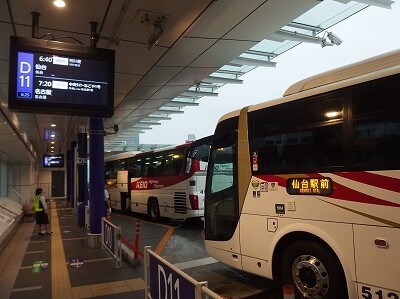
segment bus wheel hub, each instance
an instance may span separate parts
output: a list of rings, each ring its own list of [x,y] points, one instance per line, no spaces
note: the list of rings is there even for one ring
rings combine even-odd
[[[305,298],[323,298],[326,294],[329,288],[329,280],[328,273],[323,265],[316,257],[308,255],[302,255],[297,258],[294,262],[292,266],[292,277],[296,287],[302,293]]]

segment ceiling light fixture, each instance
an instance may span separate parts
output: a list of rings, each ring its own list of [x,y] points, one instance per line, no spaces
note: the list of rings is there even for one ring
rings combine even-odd
[[[56,127],[56,124],[52,123],[54,124],[51,124],[51,127]]]
[[[65,7],[66,5],[65,1],[61,0],[56,0],[52,2],[54,3],[53,4],[58,7],[61,8]]]
[[[329,111],[331,112],[326,112],[325,115],[326,117],[331,118],[336,117],[341,115],[341,112],[335,111]]]

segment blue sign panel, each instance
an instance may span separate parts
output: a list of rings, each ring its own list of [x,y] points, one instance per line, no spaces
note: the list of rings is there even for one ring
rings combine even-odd
[[[30,53],[18,52],[18,65],[16,82],[17,98],[32,99],[33,97],[33,85],[34,55]]]
[[[175,271],[150,254],[149,256],[150,262],[150,290],[151,298],[156,299],[194,299],[195,297],[196,286],[190,282],[185,278]]]
[[[103,221],[103,230],[104,234],[103,238],[104,238],[103,242],[106,247],[113,253],[115,252],[115,247],[114,240],[115,240],[114,236],[115,232],[114,231],[114,227],[107,222],[108,221]]]

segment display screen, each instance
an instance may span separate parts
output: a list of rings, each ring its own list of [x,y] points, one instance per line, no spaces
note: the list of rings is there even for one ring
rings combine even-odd
[[[114,103],[114,64],[115,54],[113,50],[86,47],[81,45],[29,38],[16,37],[12,36],[10,40],[9,93],[9,109],[24,112],[60,114],[69,115],[107,117],[112,116]]]
[[[287,193],[291,195],[317,195],[328,196],[332,194],[333,190],[333,183],[332,179],[328,177],[312,178],[305,178],[288,178],[286,183]]]
[[[43,167],[64,167],[64,156],[63,154],[53,155],[45,155],[47,154],[43,155]]]

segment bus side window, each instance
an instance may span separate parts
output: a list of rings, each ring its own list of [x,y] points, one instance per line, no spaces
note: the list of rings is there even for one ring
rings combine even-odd
[[[400,163],[400,121],[393,119],[394,120],[361,122],[356,122],[354,126],[355,150],[354,158],[356,166],[390,166],[396,163]]]
[[[148,174],[147,172],[147,176],[151,177],[155,176],[155,167],[151,165],[147,168]]]
[[[170,176],[174,174],[174,170],[172,162],[172,160],[167,160],[165,164],[164,173],[166,176]]]
[[[312,150],[314,154],[316,160],[314,166],[324,168],[322,167],[342,166],[344,165],[343,140],[343,124],[338,124],[336,125],[332,125],[326,126],[319,128],[313,129],[313,144],[314,146]]]
[[[172,161],[174,175],[178,175],[180,173],[182,166],[182,155],[178,155],[180,156],[174,158]]]

